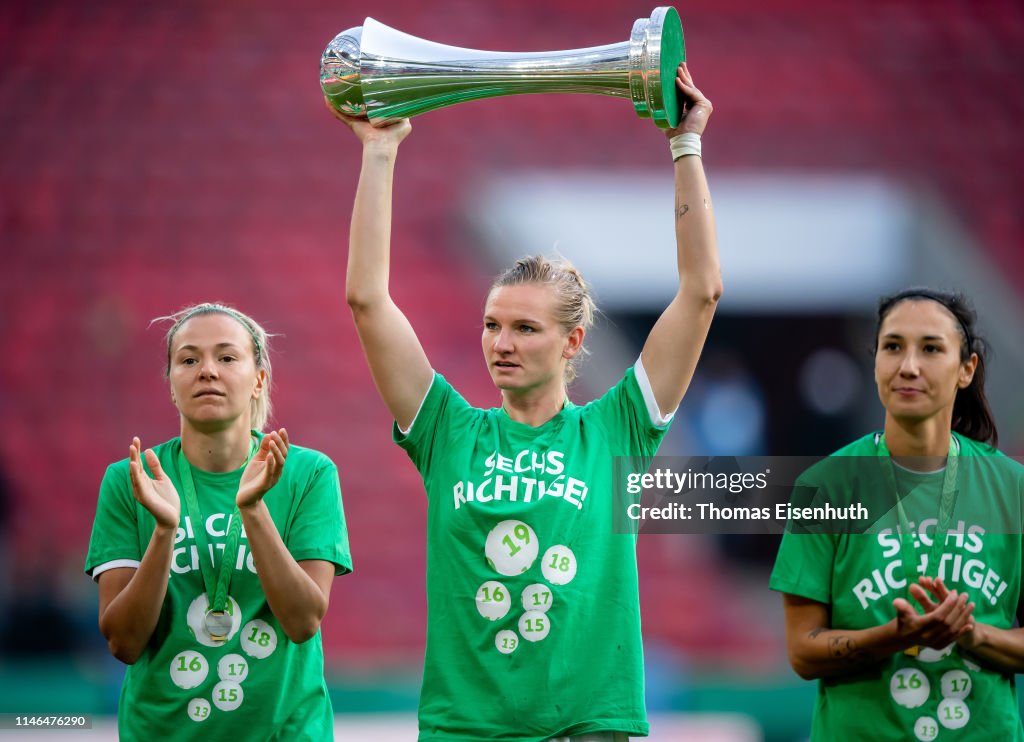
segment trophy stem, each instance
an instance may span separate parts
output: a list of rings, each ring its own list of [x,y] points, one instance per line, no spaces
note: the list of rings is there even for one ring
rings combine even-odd
[[[405,117],[410,117],[456,103],[493,97],[534,93],[581,93],[630,98],[629,41],[616,44],[559,52],[516,53],[478,52],[472,59],[456,58],[415,61],[394,59],[364,50],[362,60],[362,89],[368,117],[375,123]]]

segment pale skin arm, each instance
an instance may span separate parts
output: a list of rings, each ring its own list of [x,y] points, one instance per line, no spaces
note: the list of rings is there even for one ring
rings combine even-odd
[[[164,472],[155,453],[151,449],[145,451],[146,462],[155,476],[151,479],[144,471],[141,460],[141,442],[134,437],[129,452],[129,469],[133,495],[157,520],[152,536],[138,568],[114,568],[99,575],[99,626],[113,656],[126,664],[133,664],[139,659],[156,626],[166,593],[171,565],[174,538],[180,515],[180,500],[174,486]]]
[[[784,599],[787,646],[790,663],[799,676],[806,679],[840,676],[859,672],[913,646],[925,646],[937,649],[943,648],[968,632],[973,624],[973,604],[967,602],[967,594],[950,591],[943,600],[919,613],[902,597],[892,601],[896,617],[884,624],[865,629],[855,630],[832,628],[828,605],[795,595],[785,594]],[[912,595],[917,602],[928,598],[921,586],[915,584],[909,587]]]
[[[1014,674],[1024,672],[1024,628],[1020,627],[1005,629],[979,622],[972,622],[972,628],[957,639],[960,647],[985,664],[1007,674]],[[937,600],[944,599],[949,592],[941,582],[924,576],[920,581]],[[923,607],[928,611],[929,605],[922,603]],[[935,604],[929,600],[930,605]]]
[[[652,328],[642,351],[642,360],[660,410],[664,413],[671,412],[679,405],[691,381],[719,299],[723,291],[711,199],[700,156],[683,156],[674,163],[675,181],[675,221],[679,286],[677,293]],[[677,86],[685,111],[678,127],[667,132],[669,137],[688,132],[702,134],[712,111],[712,105],[696,87],[684,62],[678,69]]]
[[[259,580],[270,608],[291,642],[302,643],[315,635],[328,608],[335,568],[332,563],[321,560],[304,560],[298,563],[285,546],[263,499],[265,493],[279,481],[286,460],[289,444],[286,430],[282,428],[265,435],[259,449],[252,458],[243,473],[236,499]]]
[[[346,295],[371,373],[380,395],[399,426],[408,430],[433,380],[432,367],[411,324],[392,299],[389,289],[393,178],[398,146],[412,129],[407,119],[382,128],[375,128],[367,121],[348,118],[327,105],[329,111],[353,131],[363,145],[361,170],[351,220],[346,286]]]

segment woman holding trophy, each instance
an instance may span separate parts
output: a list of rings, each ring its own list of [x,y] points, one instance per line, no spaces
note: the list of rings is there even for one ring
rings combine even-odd
[[[571,265],[538,257],[523,258],[494,281],[484,307],[482,349],[490,375],[501,396],[498,408],[473,409],[431,365],[411,325],[389,294],[392,181],[398,147],[412,129],[407,119],[379,128],[328,107],[363,143],[362,167],[352,217],[347,274],[347,297],[376,386],[394,418],[393,439],[406,450],[423,478],[428,498],[427,557],[428,631],[419,718],[420,740],[620,740],[647,733],[635,547],[637,537],[613,533],[612,468],[614,456],[653,457],[694,373],[722,288],[711,202],[700,156],[700,139],[713,109],[682,64],[675,73],[682,114],[678,126],[669,131],[674,161],[678,291],[651,331],[638,360],[606,395],[584,406],[575,406],[566,396],[594,309],[586,283]]]

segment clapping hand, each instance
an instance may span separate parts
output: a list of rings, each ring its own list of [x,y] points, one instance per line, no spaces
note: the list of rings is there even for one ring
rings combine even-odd
[[[948,590],[941,580],[923,576],[918,583],[910,584],[909,593],[924,611],[919,613],[906,599],[898,598],[892,602],[897,614],[897,629],[900,635],[912,645],[923,645],[935,649],[941,649],[968,636],[974,631],[975,623],[973,616],[974,603],[969,602],[967,593]]]
[[[979,640],[978,624],[973,615],[974,603],[967,603],[966,606],[970,611],[965,628],[958,636],[956,640],[959,645],[965,649],[972,649]],[[940,579],[928,577],[921,577],[918,583],[939,600],[945,600],[950,592]]]
[[[152,449],[145,450],[146,463],[153,474],[153,478],[147,474],[142,463],[142,450],[140,438],[134,437],[130,446],[129,467],[133,497],[153,515],[159,525],[166,528],[177,528],[180,520],[180,498],[173,484],[163,470],[158,457]]]
[[[285,428],[265,434],[259,448],[250,460],[243,472],[236,497],[236,504],[241,509],[255,505],[261,501],[263,497],[279,480],[284,467],[289,447],[288,436]]]

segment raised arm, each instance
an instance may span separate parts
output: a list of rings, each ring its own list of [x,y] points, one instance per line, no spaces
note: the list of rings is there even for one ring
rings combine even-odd
[[[787,646],[790,663],[799,676],[805,679],[840,676],[861,671],[911,647],[922,646],[940,649],[968,633],[973,626],[973,604],[967,602],[967,594],[949,591],[938,604],[928,600],[921,586],[914,584],[910,589],[912,597],[926,607],[924,612],[918,613],[909,602],[901,598],[893,601],[895,617],[887,623],[864,629],[854,630],[832,627],[829,606],[800,596],[785,593],[784,600]]]
[[[705,341],[722,289],[722,284],[711,199],[700,156],[687,153],[675,160],[675,222],[679,287],[676,295],[652,328],[642,351],[642,361],[660,409],[664,414],[673,411],[681,401],[691,380]],[[678,127],[667,132],[670,137],[688,133],[702,135],[712,111],[712,105],[695,86],[684,62],[678,70],[677,85],[684,108],[684,115]]]
[[[366,121],[346,117],[328,106],[328,110],[354,132],[363,145],[361,170],[351,221],[346,288],[346,295],[372,376],[383,400],[400,427],[407,429],[412,422],[430,386],[433,376],[432,367],[409,321],[393,301],[389,291],[389,273],[393,175],[399,145],[411,129],[410,122],[404,120],[383,128],[375,128]]]

